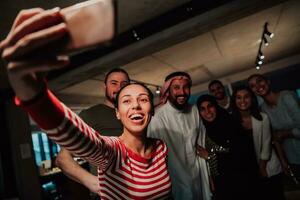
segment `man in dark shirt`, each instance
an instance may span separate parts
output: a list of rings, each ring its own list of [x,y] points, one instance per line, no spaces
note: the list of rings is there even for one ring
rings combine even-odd
[[[227,95],[225,89],[224,85],[223,84],[220,80],[214,80],[210,82],[208,86],[208,89],[211,95],[215,97],[219,105],[220,106],[226,110],[230,113],[232,112],[232,109],[230,103],[230,96]]]
[[[117,118],[115,112],[114,106],[114,102],[116,95],[121,88],[125,85],[129,83],[129,77],[126,71],[119,68],[115,68],[107,73],[104,83],[105,83],[105,93],[106,97],[103,104],[98,104],[86,110],[84,110],[79,114],[81,118],[98,132],[102,135],[107,136],[118,136],[122,134],[123,128],[122,124]],[[84,185],[86,187],[92,192],[98,194],[100,187],[98,181],[97,175],[97,171],[95,167],[91,167],[92,174],[81,167],[73,158],[70,152],[63,148],[59,153],[56,160],[56,164],[68,177],[77,182]]]

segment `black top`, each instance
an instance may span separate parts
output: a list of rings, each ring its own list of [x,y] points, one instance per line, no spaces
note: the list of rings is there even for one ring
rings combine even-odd
[[[102,135],[105,136],[119,136],[123,133],[123,128],[122,123],[118,120],[116,116],[115,109],[107,106],[103,104],[99,104],[82,111],[79,115],[82,119],[94,129]]]

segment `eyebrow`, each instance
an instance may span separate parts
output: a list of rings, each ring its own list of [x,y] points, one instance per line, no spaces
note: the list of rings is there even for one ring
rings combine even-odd
[[[149,97],[149,94],[147,93],[140,93],[138,96],[138,97],[143,96],[145,95]],[[125,95],[121,96],[121,98],[126,97],[131,97],[133,95]]]

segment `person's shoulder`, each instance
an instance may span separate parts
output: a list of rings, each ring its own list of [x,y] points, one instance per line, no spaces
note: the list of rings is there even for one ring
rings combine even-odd
[[[198,108],[196,104],[189,104],[190,107],[193,112],[198,112]]]
[[[269,107],[265,101],[263,101],[260,106],[260,107],[262,111],[266,111],[268,108]]]
[[[280,94],[280,98],[287,104],[294,102],[299,102],[299,98],[298,100],[296,93],[293,91],[283,90],[285,91],[281,91]]]
[[[282,90],[284,91],[280,91],[280,95],[284,98],[287,97],[291,97],[295,98],[296,97],[296,93],[294,91],[286,90]]]
[[[157,149],[162,148],[163,149],[167,149],[167,146],[165,142],[161,139],[153,138],[149,138],[151,141],[153,145],[154,143],[155,148]]]
[[[195,116],[198,117],[199,116],[199,112],[198,108],[196,104],[189,104],[188,113],[189,113],[195,117]]]
[[[264,123],[269,120],[269,118],[267,114],[263,112],[260,112],[260,114],[262,117],[262,119],[263,123]],[[255,119],[255,118],[254,117],[254,119]]]
[[[268,118],[268,115],[266,113],[262,112],[260,112],[261,115],[263,119],[266,118]]]
[[[167,108],[167,105],[165,104],[161,106],[159,106],[159,107],[155,109],[155,112],[154,116],[157,117],[163,115],[163,112],[164,114]]]

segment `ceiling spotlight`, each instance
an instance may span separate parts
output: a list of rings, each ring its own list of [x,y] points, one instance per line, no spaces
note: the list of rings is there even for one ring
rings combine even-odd
[[[259,70],[260,68],[259,64],[258,66],[257,64],[256,69]]]
[[[261,59],[261,60],[265,58],[265,57],[262,52],[263,51],[259,50],[258,55],[259,59]]]
[[[134,37],[136,40],[140,40],[140,38],[135,30],[132,30],[132,33]]]
[[[274,33],[272,33],[268,31],[266,31],[265,34],[266,34],[271,38],[275,37],[274,36]]]
[[[263,60],[259,58],[259,54],[256,59],[255,66],[256,64],[256,68],[261,66],[263,64]]]
[[[261,59],[260,58],[258,54],[258,57],[256,59],[256,64],[258,65],[262,65],[263,64],[263,60]]]
[[[264,28],[264,34],[268,35],[271,39],[272,38],[274,37],[274,33],[272,33],[269,31],[267,25],[268,27],[268,23],[266,21]]]
[[[157,85],[155,93],[158,94],[160,94],[160,89]]]
[[[265,36],[263,36],[263,41],[265,46],[268,46],[269,44]]]

